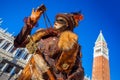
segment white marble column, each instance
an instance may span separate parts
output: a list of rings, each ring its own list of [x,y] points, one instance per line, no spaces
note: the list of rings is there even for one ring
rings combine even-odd
[[[11,48],[7,51],[10,52],[11,52],[14,47],[12,43],[12,45]]]
[[[16,53],[19,49],[18,47],[13,53],[13,57],[15,57]]]
[[[0,45],[1,48],[5,42],[6,44],[6,40],[3,40],[1,44]]]
[[[10,43],[11,44],[7,47],[6,51],[8,51],[11,47],[12,49],[12,44]]]
[[[26,61],[30,61],[28,60],[30,59],[32,55],[29,54],[26,60]]]
[[[25,57],[26,53],[24,50],[24,53],[23,51],[20,59],[23,59]]]
[[[1,71],[7,70],[5,69],[7,68],[9,64],[7,63],[2,67]]]
[[[18,74],[18,77],[22,72],[22,70],[20,70]]]
[[[16,67],[14,66],[10,72],[10,77],[13,73],[14,74]]]

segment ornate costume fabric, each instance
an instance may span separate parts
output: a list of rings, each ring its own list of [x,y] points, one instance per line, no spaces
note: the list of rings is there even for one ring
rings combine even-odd
[[[37,22],[31,23],[30,18],[27,18],[27,19],[24,26],[20,32],[16,37],[14,41],[14,45],[16,48],[19,47],[25,47],[28,49],[29,53],[33,54],[33,57],[31,58],[26,66],[22,72],[22,73],[18,78],[18,80],[56,80],[83,80],[84,76],[84,70],[81,63],[81,47],[78,43],[78,36],[74,33],[72,31],[75,25],[75,21],[73,24],[69,22],[71,25],[70,26],[70,30],[69,27],[65,28],[62,28],[62,29],[63,31],[59,30],[57,30],[54,28],[42,29],[38,31],[34,34],[32,35],[30,34],[32,29],[32,28],[29,27],[36,25],[34,24]],[[74,19],[70,20],[68,19],[71,18],[68,14],[69,17],[67,19],[69,20],[67,21],[72,21]],[[63,30],[63,29],[67,29],[65,30]]]

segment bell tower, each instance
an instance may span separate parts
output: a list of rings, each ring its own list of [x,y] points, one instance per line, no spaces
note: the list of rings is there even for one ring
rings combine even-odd
[[[93,62],[92,76],[92,80],[110,80],[110,75],[109,60],[109,53],[108,49],[107,44],[103,36],[102,31],[100,31],[99,35],[95,43],[94,49]]]

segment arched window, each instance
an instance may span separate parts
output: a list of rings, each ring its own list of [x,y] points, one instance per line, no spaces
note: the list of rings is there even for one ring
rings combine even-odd
[[[0,69],[3,69],[1,68],[5,65],[5,61],[2,61],[0,64]]]
[[[22,57],[21,56],[24,51],[25,50],[20,50],[16,56],[18,58]]]
[[[10,73],[11,69],[12,71],[13,66],[11,65],[9,65],[5,71],[6,73]]]
[[[27,53],[24,57],[25,58],[22,58],[26,60],[29,54]]]
[[[16,74],[18,74],[20,70],[20,68],[16,68],[15,73]]]
[[[0,37],[0,45],[4,39],[1,39]]]
[[[13,45],[9,50],[10,53],[13,53],[15,50]]]
[[[96,52],[101,52],[101,49],[97,49]]]
[[[10,43],[8,41],[3,47],[4,51],[5,50],[9,47]]]

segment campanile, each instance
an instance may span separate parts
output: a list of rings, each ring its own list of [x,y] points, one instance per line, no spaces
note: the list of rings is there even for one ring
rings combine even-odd
[[[102,31],[100,31],[99,35],[95,43],[94,49],[93,60],[92,76],[92,80],[110,80],[110,75],[109,60],[109,53],[108,49],[107,44],[102,33]]]

